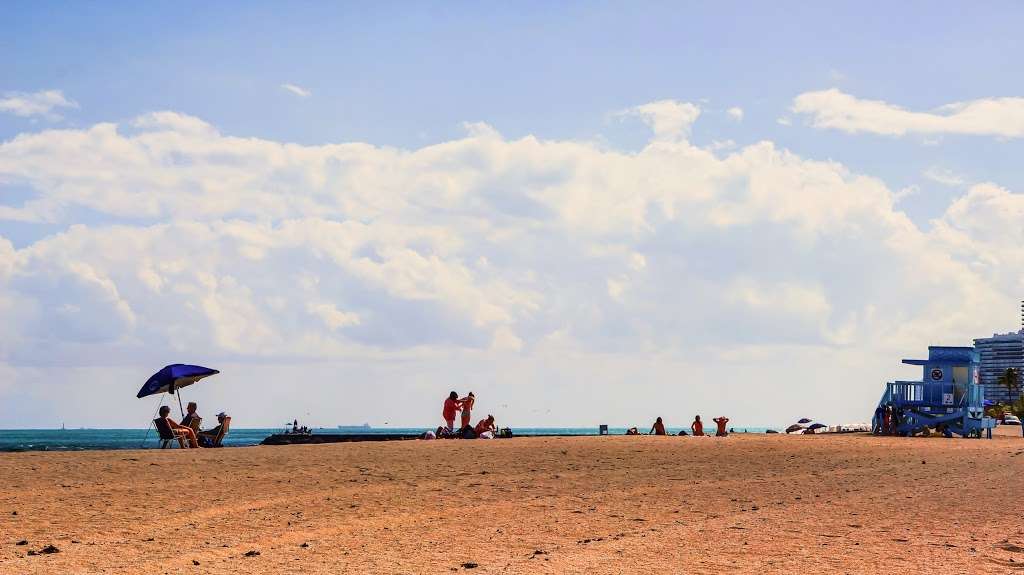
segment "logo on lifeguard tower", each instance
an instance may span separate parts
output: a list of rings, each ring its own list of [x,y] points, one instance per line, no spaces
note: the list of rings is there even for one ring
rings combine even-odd
[[[935,368],[930,371],[930,376],[933,381],[941,381],[944,375],[943,370],[939,368]]]

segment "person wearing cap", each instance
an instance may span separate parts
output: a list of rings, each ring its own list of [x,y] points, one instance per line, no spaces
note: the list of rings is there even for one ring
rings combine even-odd
[[[224,425],[225,420],[228,416],[225,412],[221,412],[216,415],[218,421],[218,425],[209,430],[199,432],[199,437],[204,446],[212,446],[213,444],[220,435]]]

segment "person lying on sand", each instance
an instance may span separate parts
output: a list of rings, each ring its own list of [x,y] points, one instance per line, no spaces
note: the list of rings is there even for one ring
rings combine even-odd
[[[693,436],[704,436],[703,427],[700,416],[696,414],[694,422],[691,424],[691,428]]]
[[[728,433],[726,430],[726,424],[728,423],[729,419],[723,416],[718,417],[713,419],[713,420],[717,425],[716,437],[724,437],[728,435]]]
[[[627,429],[625,434],[628,435],[639,435],[638,428],[636,427],[632,427]]]
[[[667,435],[663,422],[662,417],[657,417],[648,435]]]
[[[187,440],[190,447],[195,448],[199,447],[196,436],[193,430],[176,422],[169,417],[170,407],[166,406],[160,406],[159,413],[159,417],[164,419],[174,434]]]

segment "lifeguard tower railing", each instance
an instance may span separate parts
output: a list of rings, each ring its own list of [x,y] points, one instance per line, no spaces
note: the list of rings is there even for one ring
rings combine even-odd
[[[984,388],[978,381],[978,353],[971,347],[957,347],[931,346],[928,360],[906,359],[902,363],[923,366],[923,376],[921,381],[896,381],[888,383],[880,400],[874,423],[876,431],[882,427],[878,414],[884,411],[891,414],[891,428],[884,432],[902,435],[912,435],[930,428],[940,429],[966,437],[971,436],[980,437],[983,430],[991,430],[995,422],[984,416]]]

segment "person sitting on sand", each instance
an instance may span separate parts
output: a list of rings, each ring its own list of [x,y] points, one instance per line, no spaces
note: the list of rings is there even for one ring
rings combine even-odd
[[[447,427],[448,431],[454,431],[454,424],[456,412],[460,410],[458,401],[459,399],[457,392],[452,391],[449,396],[444,402],[442,415]]]
[[[202,418],[197,413],[197,402],[191,401],[186,406],[186,413],[181,422],[181,424],[194,430],[199,428]]]
[[[494,416],[489,414],[486,418],[479,421],[473,430],[478,438],[483,432],[490,432],[495,433],[496,429]]]
[[[694,422],[691,424],[691,428],[693,436],[704,436],[703,427],[700,416],[696,414]]]
[[[667,435],[663,421],[661,417],[657,417],[648,435]]]
[[[638,428],[636,427],[631,427],[626,430],[625,435],[639,435]]]
[[[176,422],[169,417],[170,411],[170,407],[165,405],[159,408],[159,417],[165,420],[175,436],[179,436],[187,440],[190,447],[195,448],[199,447],[196,436],[193,430]]]
[[[728,433],[726,430],[726,424],[728,423],[729,419],[721,415],[720,417],[712,419],[717,425],[716,437],[724,437],[728,435]]]
[[[475,397],[473,392],[469,392],[467,397],[458,400],[461,410],[461,426],[464,427],[471,424],[471,414],[475,401]]]

